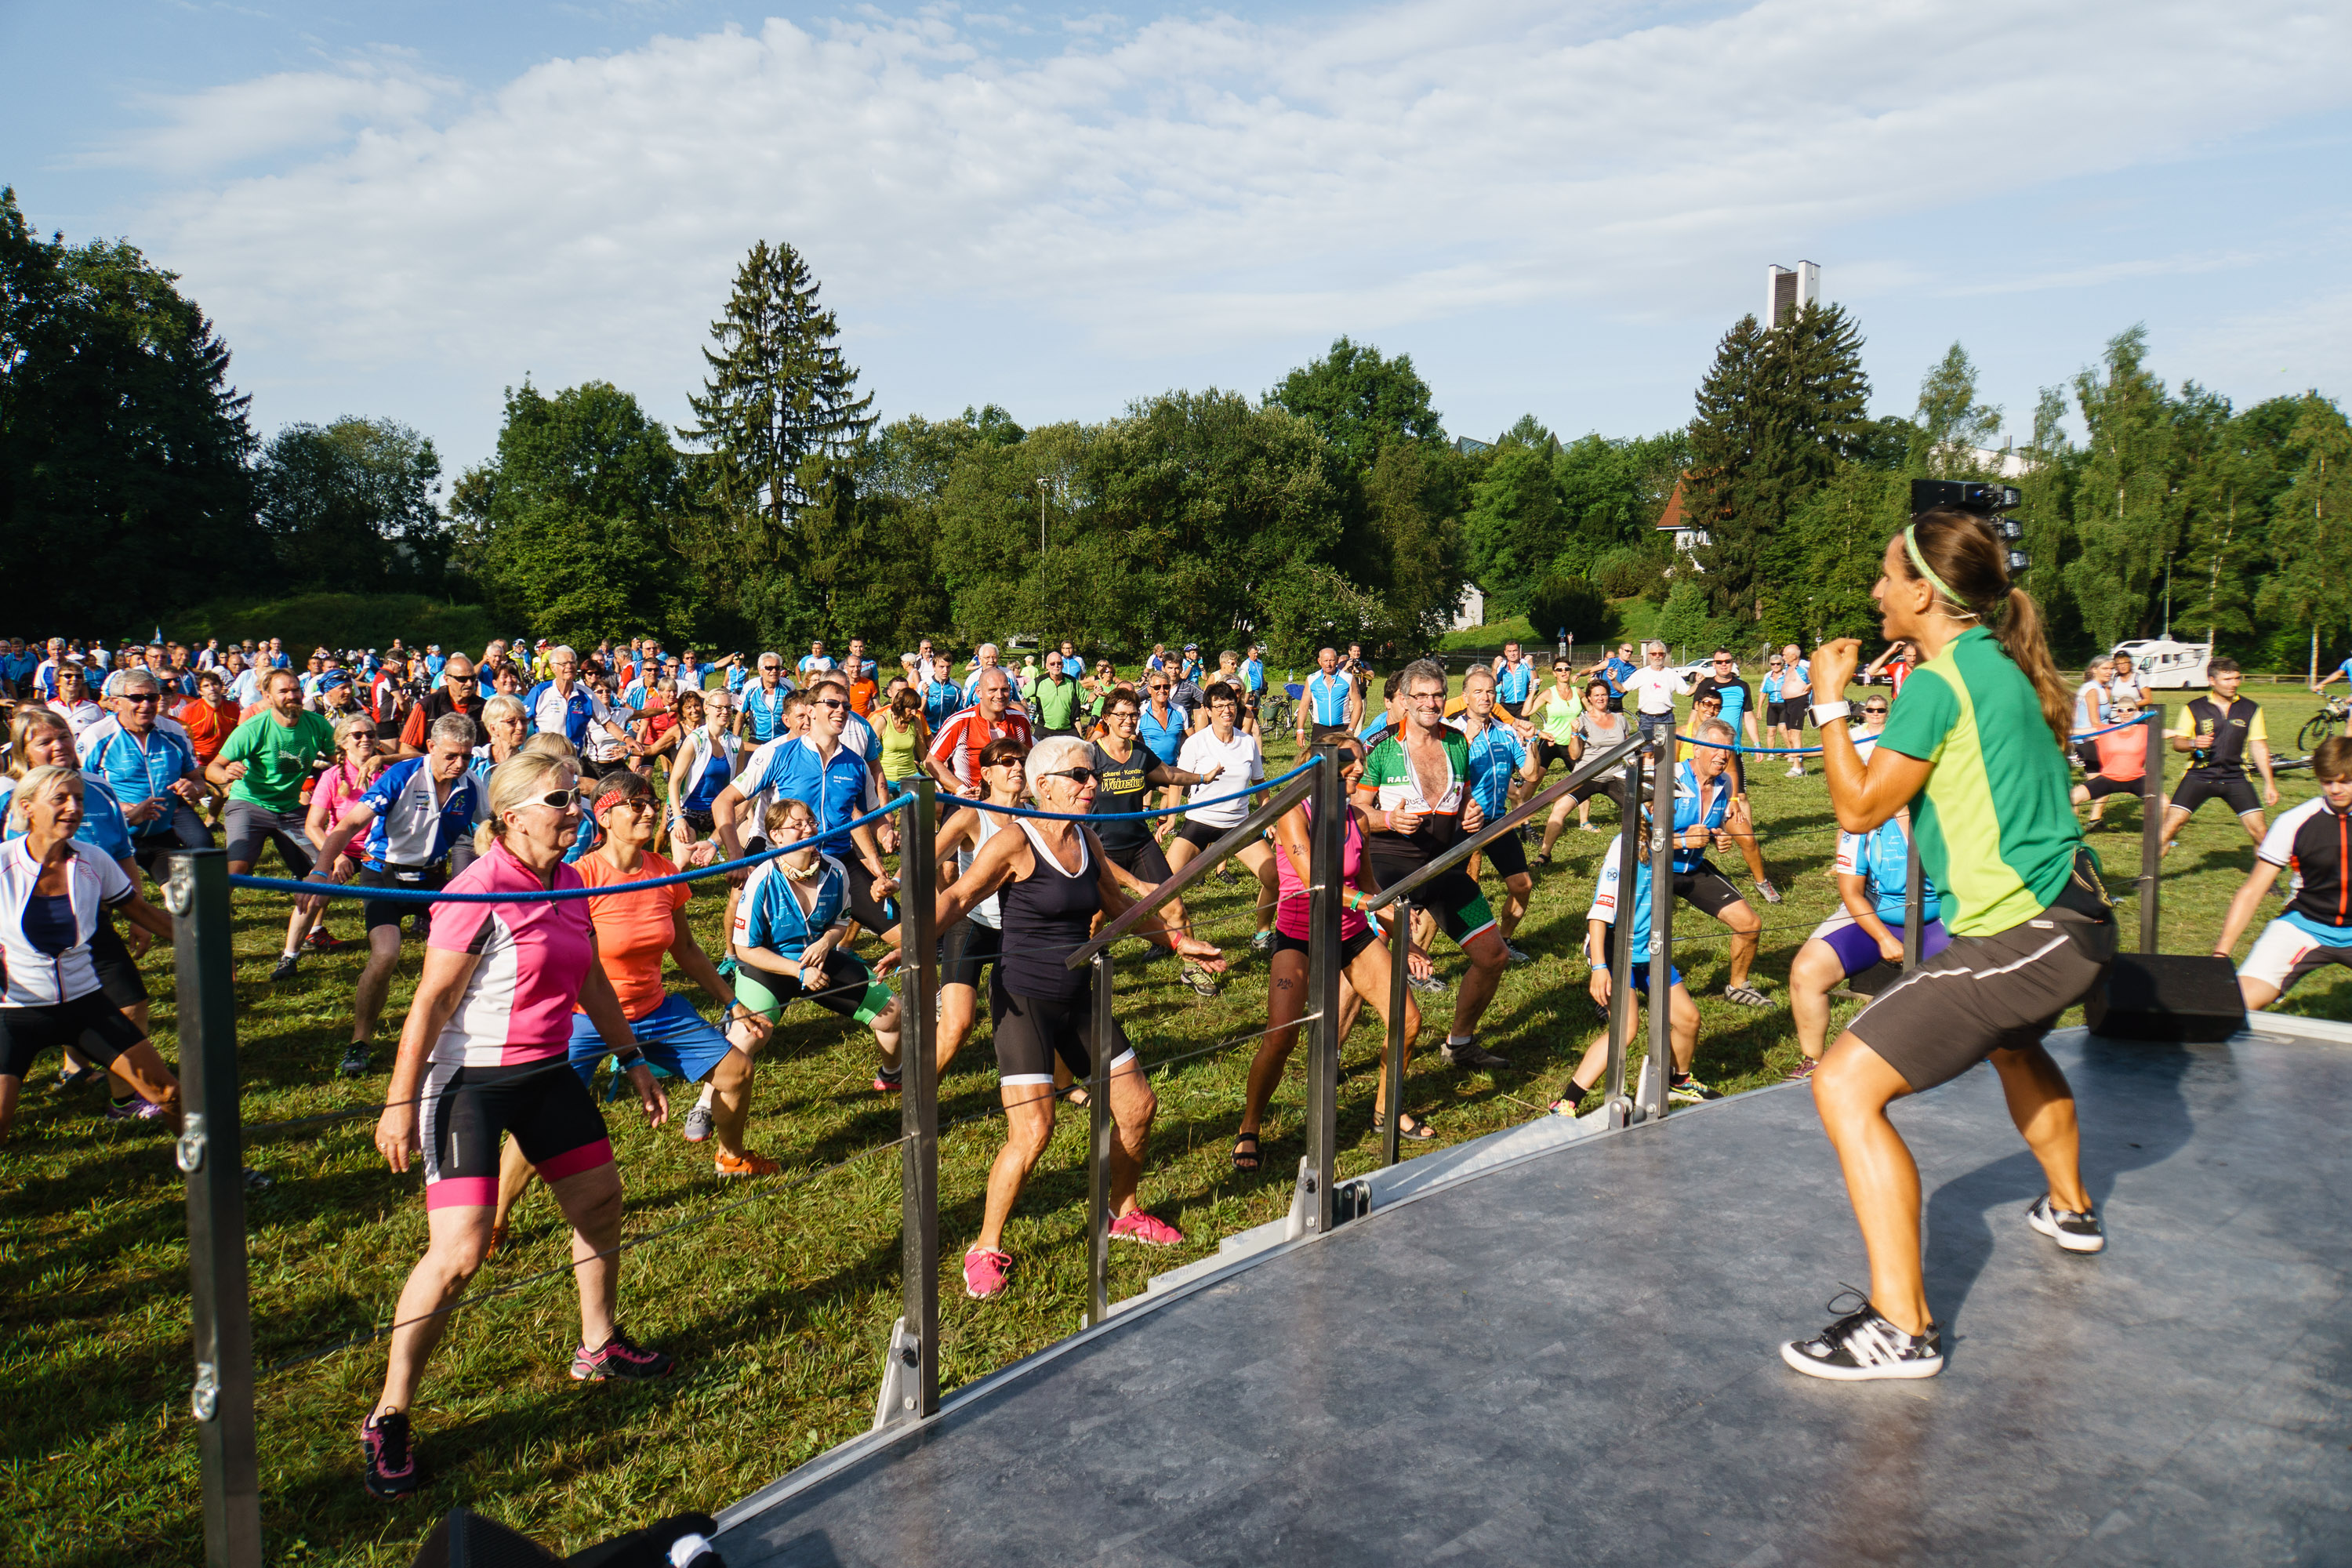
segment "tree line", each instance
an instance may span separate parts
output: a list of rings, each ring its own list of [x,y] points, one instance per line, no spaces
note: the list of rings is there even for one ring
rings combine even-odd
[[[1294,663],[1329,640],[1417,652],[1441,637],[1471,584],[1484,590],[1489,621],[1524,615],[1542,637],[1643,629],[1685,644],[1799,640],[1869,629],[1877,542],[1900,523],[1911,477],[1980,475],[2000,414],[1977,401],[1974,369],[1958,345],[1925,377],[1913,417],[1871,419],[1859,327],[1839,306],[1806,310],[1775,330],[1746,318],[1723,337],[1688,426],[1644,437],[1559,438],[1530,414],[1491,443],[1453,442],[1412,361],[1346,338],[1262,394],[1176,390],[1135,402],[1112,419],[1024,427],[994,404],[947,419],[877,420],[807,263],[789,244],[752,246],[710,331],[690,424],[672,431],[613,384],[509,387],[495,452],[447,487],[431,441],[393,418],[353,416],[256,436],[218,329],[129,243],[44,240],[0,190],[0,573],[57,627],[117,634],[212,595],[401,590],[482,603],[505,624],[576,641],[652,631],[673,642],[751,649],[860,634],[880,647],[1032,634],[1129,655],[1158,640],[1259,641]],[[2146,372],[2146,333],[2135,327],[2069,385],[2044,391],[2021,459],[2032,586],[2072,653],[2170,625],[2275,664],[2311,629],[2344,631],[2346,469],[2352,455],[2342,412],[2316,393],[2241,409],[2193,382],[2171,391]],[[1681,557],[1654,526],[1677,489],[1707,544]]]

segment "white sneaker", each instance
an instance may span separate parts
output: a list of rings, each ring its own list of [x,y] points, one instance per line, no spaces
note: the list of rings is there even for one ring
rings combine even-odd
[[[1793,777],[1800,777],[1804,776],[1804,771],[1801,763],[1791,765],[1788,770],[1785,776]]]

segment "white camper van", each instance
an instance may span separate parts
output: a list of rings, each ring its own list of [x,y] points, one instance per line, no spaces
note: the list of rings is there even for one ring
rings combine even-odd
[[[2185,643],[2166,639],[2145,639],[2120,643],[2112,651],[2114,655],[2130,655],[2141,684],[2149,689],[2203,689],[2208,684],[2207,666],[2211,655],[2211,645]]]

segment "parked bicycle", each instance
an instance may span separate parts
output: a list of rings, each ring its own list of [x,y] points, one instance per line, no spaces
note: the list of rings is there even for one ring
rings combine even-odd
[[[2331,696],[2326,701],[2322,709],[2305,722],[2297,735],[2296,749],[2306,756],[2326,741],[2345,732],[2347,725],[2347,713],[2352,713],[2345,698]]]

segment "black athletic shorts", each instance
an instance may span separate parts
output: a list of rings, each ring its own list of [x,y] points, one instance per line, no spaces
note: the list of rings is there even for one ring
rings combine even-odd
[[[1173,837],[1193,846],[1196,850],[1205,850],[1232,830],[1231,826],[1220,827],[1187,819]]]
[[[991,1005],[994,1044],[1002,1086],[1053,1084],[1055,1057],[1068,1066],[1074,1077],[1082,1081],[1091,1076],[1094,1044],[1094,1008],[1090,992],[1070,1000],[1044,1000],[1015,995],[1005,990],[1001,965],[991,975]],[[1121,1026],[1114,1020],[1111,1068],[1134,1058],[1134,1052]]]
[[[1328,742],[1354,737],[1354,731],[1345,724],[1328,725],[1315,723],[1312,727],[1309,744],[1318,746]]]
[[[1575,764],[1566,745],[1539,735],[1529,741],[1530,751],[1538,768],[1539,776],[1548,772],[1552,761],[1557,760],[1572,768]]]
[[[2143,792],[2143,781],[2113,779],[2095,774],[2084,780],[2084,785],[2091,799],[2095,800],[2116,795],[2138,795]]]
[[[678,816],[696,836],[698,840],[707,840],[715,837],[715,821],[712,813],[687,810],[679,813]]]
[[[1116,864],[1147,885],[1155,887],[1171,878],[1173,874],[1160,844],[1147,835],[1139,843],[1122,847],[1105,846],[1105,854]]]
[[[1948,1081],[1999,1049],[2022,1049],[2038,1044],[2066,1009],[2079,1002],[2103,979],[2116,950],[2116,926],[2067,908],[2054,907],[2032,920],[1995,934],[1955,937],[1950,945],[1884,991],[1847,1026],[1918,1091]]]
[[[1675,873],[1673,878],[1673,894],[1711,918],[1719,918],[1723,910],[1734,904],[1745,902],[1744,897],[1731,881],[1709,863],[1703,860],[1691,871]]]
[[[1341,966],[1344,971],[1360,953],[1382,939],[1381,927],[1371,923],[1353,935],[1341,939]],[[1305,956],[1311,951],[1308,939],[1291,936],[1276,931],[1274,951],[1277,952],[1296,952]]]
[[[2075,754],[2086,772],[2095,773],[2100,770],[2101,763],[2095,742],[2089,740],[2080,740],[2075,744]]]
[[[1498,698],[1496,706],[1515,719],[1524,719],[1523,710],[1527,700],[1523,699],[1517,701],[1503,701]]]
[[[0,1076],[26,1079],[40,1053],[52,1047],[73,1047],[89,1062],[106,1066],[147,1037],[102,992],[95,990],[64,1003],[27,1006],[0,1006]]]
[[[405,867],[389,864],[379,869],[362,866],[353,875],[352,885],[359,887],[427,891],[438,890],[446,885],[446,876],[441,867]],[[416,916],[419,936],[428,930],[430,903],[394,900],[362,900],[362,928],[370,931],[383,926],[399,927],[408,917]]]
[[[100,918],[90,940],[90,956],[105,999],[119,1009],[149,1001],[150,994],[122,938],[114,930],[110,918]]]
[[[1504,879],[1528,874],[1528,867],[1524,846],[1515,832],[1506,832],[1489,840],[1482,850],[1488,866]]]
[[[874,878],[862,860],[853,855],[845,859],[846,889],[845,912],[867,933],[877,936],[898,924],[899,915],[895,899],[876,900],[873,893]]]
[[[429,1063],[419,1105],[418,1134],[425,1176],[427,1210],[446,1206],[491,1206],[495,1205],[502,1133],[511,1132],[529,1163],[550,1183],[614,1161],[604,1121],[586,1085],[570,1065],[567,1050],[545,1061],[496,1066],[463,1066],[442,1062]]]
[[[967,916],[951,928],[940,942],[938,961],[938,983],[940,986],[961,985],[977,989],[983,971],[991,970],[1002,956],[1002,931]]]
[[[2170,797],[2170,805],[2192,813],[2209,799],[2221,799],[2236,815],[2242,816],[2262,810],[2259,795],[2243,773],[2193,770],[2187,773]]]
[[[1460,948],[1480,932],[1496,927],[1496,921],[1475,879],[1460,865],[1421,886],[1412,897],[1415,906],[1435,915],[1442,929]],[[1381,858],[1374,860],[1374,870],[1383,887],[1391,885],[1419,868],[1412,861]]]

